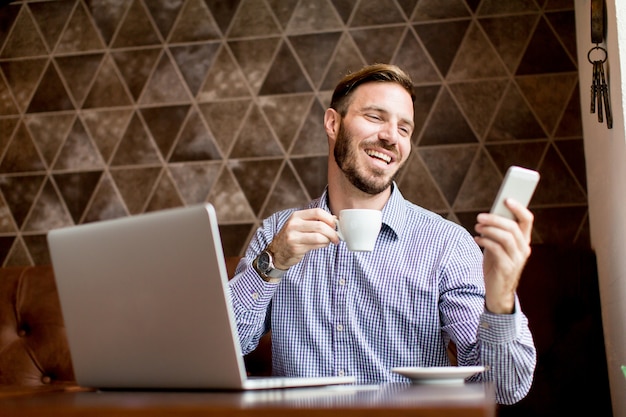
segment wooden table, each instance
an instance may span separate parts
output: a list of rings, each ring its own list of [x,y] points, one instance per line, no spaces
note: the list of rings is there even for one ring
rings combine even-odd
[[[396,384],[373,386],[348,386],[282,389],[244,392],[188,391],[181,392],[163,391],[95,391],[74,387],[48,388],[5,388],[0,389],[0,417],[19,416],[113,416],[117,417],[134,416],[252,416],[275,417],[296,415],[300,417],[318,416],[339,417],[362,416],[421,416],[438,417],[461,416],[465,417],[480,416],[494,417],[496,410],[493,386],[489,385],[467,383],[462,385],[424,385]]]

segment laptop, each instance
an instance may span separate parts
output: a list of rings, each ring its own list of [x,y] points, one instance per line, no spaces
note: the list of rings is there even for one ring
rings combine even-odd
[[[76,379],[81,386],[105,389],[205,389],[240,390],[296,387],[355,383],[354,377],[247,377],[229,296],[228,279],[214,207],[210,204],[201,204],[52,230],[47,237]]]

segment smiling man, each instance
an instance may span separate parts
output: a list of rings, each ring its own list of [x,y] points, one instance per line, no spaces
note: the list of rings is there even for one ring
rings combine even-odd
[[[337,85],[323,121],[329,144],[328,185],[321,196],[304,207],[277,212],[265,220],[254,236],[229,286],[243,353],[254,351],[262,335],[272,330],[273,374],[292,376],[354,375],[361,384],[407,381],[390,369],[397,367],[451,366],[446,348],[451,341],[456,345],[458,366],[484,366],[487,370],[471,378],[495,383],[497,401],[506,404],[517,402],[529,392],[537,357],[534,344],[516,295],[517,284],[529,254],[533,217],[530,211],[513,201],[506,201],[517,222],[484,212],[478,216],[476,227],[479,237],[473,238],[464,228],[404,199],[393,178],[411,154],[414,94],[412,80],[394,65],[375,64],[348,75]],[[382,211],[383,224],[373,252],[350,252],[335,231],[335,218],[342,209],[365,208]]]

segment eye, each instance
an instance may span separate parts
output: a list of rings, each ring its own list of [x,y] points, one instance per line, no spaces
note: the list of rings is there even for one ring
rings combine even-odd
[[[400,125],[399,130],[401,134],[401,135],[406,136],[410,136],[411,132],[411,129],[405,126],[401,126]]]
[[[382,118],[377,114],[365,114],[366,118],[376,121],[382,121]]]

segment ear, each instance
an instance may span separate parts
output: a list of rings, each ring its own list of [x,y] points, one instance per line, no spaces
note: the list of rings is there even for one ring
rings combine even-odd
[[[339,129],[340,121],[340,117],[341,117],[337,111],[331,108],[328,108],[325,113],[324,118],[324,127],[327,134],[329,140],[334,142],[337,136]]]

